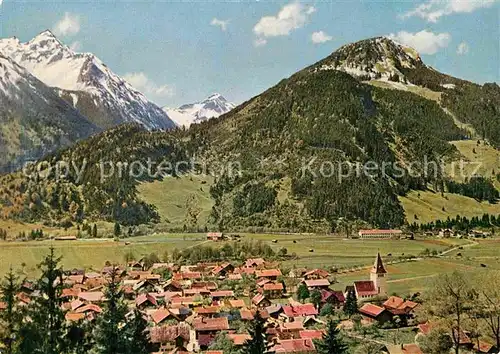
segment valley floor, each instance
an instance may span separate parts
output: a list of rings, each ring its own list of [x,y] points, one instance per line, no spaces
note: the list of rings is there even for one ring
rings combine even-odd
[[[241,234],[243,240],[252,239],[268,243],[276,250],[286,247],[290,259],[283,263],[282,267],[291,269],[297,267],[336,269],[338,283],[334,287],[343,291],[346,284],[352,284],[352,280],[362,280],[368,277],[368,267],[372,264],[374,255],[380,251],[389,272],[388,284],[390,293],[396,293],[402,296],[426,289],[433,277],[444,272],[459,270],[467,272],[488,272],[493,269],[500,270],[500,239],[469,240],[451,239],[385,240],[361,240],[345,239],[329,235],[293,235]],[[182,249],[199,245],[210,245],[214,247],[222,247],[224,242],[207,241],[204,234],[158,234],[115,241],[108,239],[83,239],[75,241],[50,241],[4,242],[0,243],[0,274],[5,274],[11,266],[16,270],[21,270],[31,277],[37,274],[36,266],[48,252],[50,246],[54,246],[57,253],[63,256],[62,263],[65,269],[77,268],[100,269],[106,262],[123,264],[126,253],[133,253],[137,258],[154,252],[161,258],[165,252],[171,253],[174,249]],[[426,249],[439,252],[439,256],[423,258],[422,254]],[[407,259],[415,256],[413,260]]]

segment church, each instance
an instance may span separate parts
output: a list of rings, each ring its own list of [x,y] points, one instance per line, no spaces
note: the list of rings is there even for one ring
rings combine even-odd
[[[353,286],[357,299],[362,302],[370,300],[374,298],[383,298],[388,296],[387,281],[387,272],[383,264],[382,259],[379,252],[378,253],[373,266],[370,271],[370,280],[362,281],[355,281]]]

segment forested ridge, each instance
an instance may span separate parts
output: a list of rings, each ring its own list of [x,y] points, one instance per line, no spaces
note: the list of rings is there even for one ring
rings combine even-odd
[[[144,173],[139,177],[115,173],[103,181],[99,163],[103,161],[130,163],[137,160],[143,163],[166,161],[173,163],[193,159],[207,166],[207,172],[215,175],[215,184],[211,186],[210,195],[215,202],[209,222],[221,230],[252,226],[302,231],[327,231],[338,227],[345,218],[378,227],[400,227],[405,221],[404,211],[397,197],[411,190],[424,190],[431,184],[437,190],[463,194],[479,200],[497,201],[498,193],[490,181],[475,180],[462,184],[449,180],[441,169],[441,161],[449,161],[461,157],[458,151],[449,141],[470,139],[470,132],[458,127],[451,116],[436,102],[409,92],[371,86],[344,72],[333,70],[318,70],[322,61],[295,74],[220,117],[171,132],[148,132],[136,125],[125,125],[110,130],[46,157],[43,161],[52,165],[59,161],[86,163],[85,173],[81,175],[72,169],[64,179],[56,181],[55,170],[47,175],[31,173],[29,179],[19,173],[1,177],[0,202],[2,206],[2,216],[65,225],[88,219],[102,219],[123,224],[138,224],[159,221],[155,207],[141,200],[136,189],[138,183],[162,177]],[[477,85],[439,73],[415,60],[413,69],[398,67],[405,80],[442,92],[442,104],[465,123],[469,123],[493,145],[498,147],[499,89],[496,84]],[[356,173],[357,169],[371,163],[380,167],[369,173]],[[241,170],[231,173],[226,167],[235,163]],[[175,173],[193,172],[188,164]]]

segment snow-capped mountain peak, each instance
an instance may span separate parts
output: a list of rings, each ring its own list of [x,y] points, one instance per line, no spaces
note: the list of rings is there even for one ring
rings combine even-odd
[[[219,116],[228,112],[236,106],[233,103],[229,102],[219,93],[213,93],[203,100],[199,102],[189,104],[185,104],[175,109],[164,107],[164,109],[172,120],[179,126],[189,127],[192,123],[198,123]]]
[[[52,32],[46,30],[27,42],[22,44],[17,38],[0,39],[0,51],[14,60],[47,85],[56,88],[60,96],[70,102],[84,114],[101,127],[106,128],[125,122],[137,122],[149,129],[161,129],[172,128],[174,124],[161,108],[148,101],[146,97],[123,79],[111,71],[101,60],[91,53],[76,53],[67,46],[61,43]]]

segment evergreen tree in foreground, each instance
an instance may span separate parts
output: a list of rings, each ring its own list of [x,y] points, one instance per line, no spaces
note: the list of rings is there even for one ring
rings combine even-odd
[[[1,295],[0,299],[5,305],[5,309],[0,312],[0,326],[3,330],[1,334],[1,340],[4,344],[6,354],[11,354],[15,352],[16,342],[15,344],[15,339],[18,335],[23,316],[21,309],[17,307],[16,295],[20,289],[19,277],[14,274],[14,273],[11,267],[9,273],[5,276],[3,281],[0,285],[0,291]]]
[[[128,353],[133,354],[147,354],[151,352],[148,350],[149,342],[149,337],[147,332],[148,324],[142,313],[136,308],[134,311],[134,317],[130,319],[127,325],[127,339],[129,340]]]
[[[316,349],[318,354],[340,354],[347,353],[348,347],[344,343],[340,337],[340,332],[337,328],[337,322],[330,320],[327,327],[327,332],[324,334],[322,339],[315,342]]]
[[[251,339],[246,341],[242,349],[242,353],[247,354],[263,354],[267,353],[265,337],[265,320],[261,316],[259,311],[257,311],[253,321],[249,330],[248,331]]]
[[[343,308],[343,312],[350,317],[358,312],[358,307],[356,295],[354,289],[350,289],[347,294],[347,295]]]
[[[58,354],[67,353],[69,349],[67,338],[67,327],[64,313],[61,306],[63,302],[61,296],[63,287],[62,270],[60,266],[61,257],[56,257],[52,246],[49,253],[39,265],[42,274],[35,287],[39,292],[39,296],[33,298],[28,308],[27,317],[31,320],[25,321],[20,331],[20,341],[19,348],[21,353],[29,353]]]
[[[100,354],[123,354],[128,353],[127,327],[125,325],[126,319],[125,317],[128,311],[127,306],[124,301],[123,293],[120,286],[120,276],[118,268],[113,267],[105,294],[107,301],[103,313],[98,317],[94,335],[96,343],[96,352]]]

